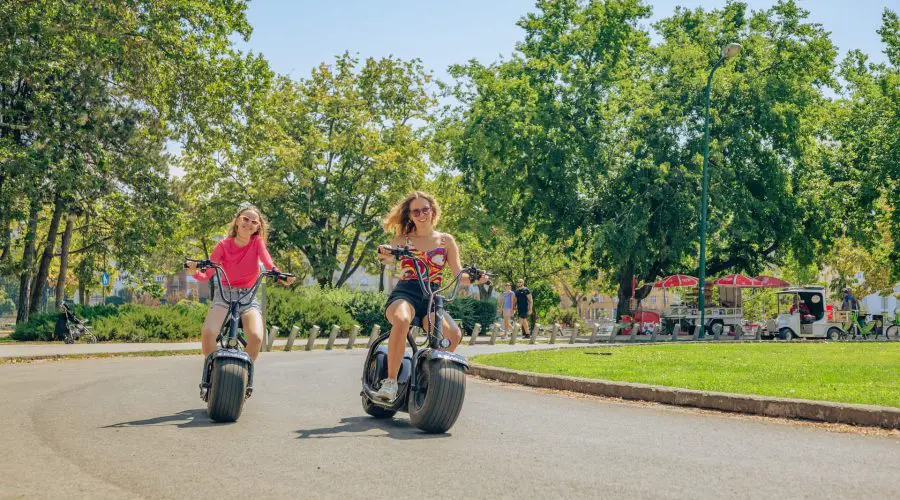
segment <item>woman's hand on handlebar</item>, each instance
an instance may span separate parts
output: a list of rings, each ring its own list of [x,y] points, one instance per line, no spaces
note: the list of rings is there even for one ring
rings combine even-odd
[[[393,253],[394,247],[387,245],[379,245],[376,250],[379,258],[383,264],[388,264],[392,261],[394,257]]]

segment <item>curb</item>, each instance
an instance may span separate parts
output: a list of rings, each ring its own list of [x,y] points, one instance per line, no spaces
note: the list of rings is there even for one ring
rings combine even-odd
[[[535,387],[576,392],[593,395],[654,402],[666,404],[718,410],[730,412],[753,414],[779,418],[787,418],[895,429],[900,429],[900,408],[772,397],[683,389],[643,384],[540,374],[487,366],[471,363],[468,373],[483,378]]]

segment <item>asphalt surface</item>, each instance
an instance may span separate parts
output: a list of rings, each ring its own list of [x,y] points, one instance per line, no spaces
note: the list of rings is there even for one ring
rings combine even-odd
[[[457,424],[445,435],[425,435],[410,425],[405,413],[385,422],[372,419],[362,411],[358,394],[364,350],[263,353],[257,365],[256,389],[237,424],[211,424],[197,390],[201,365],[200,356],[92,359],[0,365],[0,423],[0,498],[375,498],[816,498],[900,498],[900,436],[834,432],[817,427],[660,406],[608,401],[468,379],[465,405]],[[463,354],[512,349],[508,346],[462,347]]]

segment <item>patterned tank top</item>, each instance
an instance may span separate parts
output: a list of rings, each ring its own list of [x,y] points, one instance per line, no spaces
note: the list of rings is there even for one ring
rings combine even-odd
[[[427,268],[420,262],[415,261],[408,257],[401,258],[400,262],[401,280],[416,280],[417,276],[414,265],[418,264],[420,273],[425,277],[425,273],[427,270],[427,279],[433,284],[440,285],[442,281],[442,272],[446,263],[447,253],[445,246],[445,235],[441,233],[439,247],[427,252],[416,249],[414,245],[410,242],[408,236],[406,238],[406,244],[411,250],[414,255],[426,263]]]

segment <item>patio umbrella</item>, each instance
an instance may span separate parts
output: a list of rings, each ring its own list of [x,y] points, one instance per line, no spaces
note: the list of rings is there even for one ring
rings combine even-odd
[[[664,278],[654,284],[654,288],[664,288],[687,287],[696,287],[699,283],[698,278],[692,276],[681,274],[676,274]]]
[[[753,279],[757,282],[758,287],[785,288],[791,286],[789,282],[781,279],[769,276],[758,276]]]
[[[715,280],[710,283],[718,286],[741,287],[753,287],[760,286],[758,282],[753,278],[740,274],[731,274]]]

